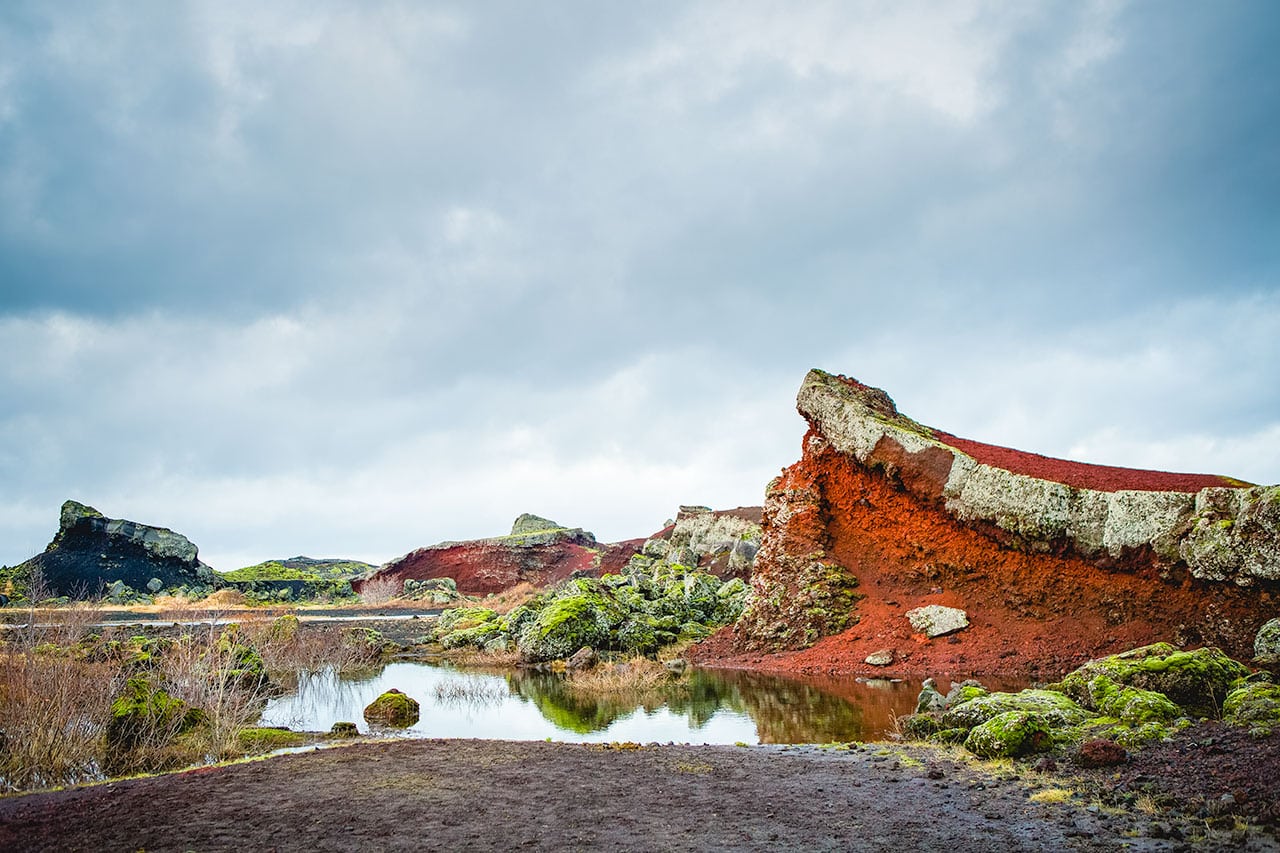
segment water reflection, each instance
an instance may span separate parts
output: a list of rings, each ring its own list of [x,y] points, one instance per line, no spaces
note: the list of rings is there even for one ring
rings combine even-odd
[[[745,672],[696,670],[685,680],[635,698],[573,691],[561,676],[520,670],[497,673],[462,671],[444,666],[400,662],[357,676],[339,677],[331,671],[299,675],[294,692],[271,700],[263,716],[263,724],[310,730],[328,730],[336,721],[354,721],[363,733],[370,731],[361,710],[380,693],[394,686],[416,699],[422,708],[419,722],[401,734],[411,737],[455,737],[530,740],[675,742],[702,743],[812,743],[877,739],[892,731],[895,716],[912,711],[919,682],[862,682],[851,678],[823,677],[796,680]]]

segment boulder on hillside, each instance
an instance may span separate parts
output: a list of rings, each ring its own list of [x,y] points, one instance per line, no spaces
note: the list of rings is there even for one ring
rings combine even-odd
[[[116,600],[128,600],[132,595],[169,589],[198,594],[209,592],[221,584],[214,572],[199,560],[197,547],[185,536],[168,529],[105,516],[92,507],[70,500],[62,504],[59,530],[46,550],[15,568],[13,575],[28,580],[38,577],[49,595],[83,599],[106,593]]]

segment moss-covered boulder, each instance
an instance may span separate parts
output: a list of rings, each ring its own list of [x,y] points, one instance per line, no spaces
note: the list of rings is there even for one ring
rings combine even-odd
[[[191,730],[203,720],[203,713],[170,694],[145,676],[136,676],[128,679],[124,691],[113,701],[105,733],[108,748],[127,751],[142,746],[160,746],[176,736]]]
[[[612,596],[607,595],[598,585],[586,583],[585,578],[573,582],[559,595],[544,606],[533,620],[524,626],[519,637],[518,647],[524,659],[531,662],[549,661],[566,657],[584,646],[595,648],[612,648],[617,644],[613,632],[625,622],[627,615]]]
[[[266,684],[268,679],[263,658],[257,648],[242,635],[237,626],[232,625],[220,635],[214,650],[215,657],[214,664],[227,684],[244,689],[256,689]]]
[[[394,688],[383,693],[365,708],[363,712],[364,718],[371,723],[397,728],[406,728],[417,723],[420,717],[420,707],[418,701]]]
[[[1093,715],[1066,695],[1055,691],[1040,689],[1029,689],[1014,693],[991,693],[957,704],[945,711],[940,721],[944,728],[975,728],[998,716],[1011,712],[1033,713],[1050,725],[1057,727],[1073,726],[1082,723]]]
[[[1015,757],[1049,749],[1052,745],[1050,723],[1041,714],[1025,711],[1008,711],[998,714],[972,729],[964,741],[965,748],[979,757],[994,758]]]
[[[1184,651],[1166,643],[1158,643],[1088,662],[1064,678],[1057,688],[1088,708],[1093,700],[1090,684],[1101,676],[1118,685],[1137,688],[1162,694],[1177,705],[1195,712],[1212,715],[1221,704],[1234,680],[1248,674],[1247,667],[1229,658],[1220,649],[1208,647]]]
[[[1248,728],[1259,736],[1266,736],[1275,730],[1280,729],[1280,685],[1264,682],[1253,682],[1245,685],[1231,692],[1223,703],[1223,719],[1227,723]]]
[[[1280,617],[1268,621],[1262,625],[1255,637],[1254,649],[1256,662],[1268,664],[1280,663]]]
[[[1098,675],[1084,685],[1085,696],[1082,703],[1103,715],[1115,718],[1129,725],[1140,725],[1151,722],[1165,722],[1183,716],[1183,710],[1161,693],[1136,687],[1118,685],[1105,675]]]

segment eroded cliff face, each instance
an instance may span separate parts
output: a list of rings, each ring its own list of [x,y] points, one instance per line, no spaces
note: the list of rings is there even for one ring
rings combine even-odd
[[[810,423],[802,459],[769,485],[764,515],[764,537],[753,575],[753,601],[734,631],[703,651],[703,658],[747,653],[756,667],[807,670],[869,670],[865,657],[889,651],[892,670],[917,672],[1065,671],[1087,658],[1163,639],[1182,644],[1213,643],[1247,660],[1254,632],[1280,607],[1280,488],[1255,487],[1215,475],[1183,475],[1086,465],[971,442],[921,425],[898,413],[889,395],[846,378],[812,370],[798,396],[798,408]],[[929,603],[964,609],[971,627],[930,641],[916,634],[904,614]],[[800,650],[768,659],[759,653],[780,649]]]

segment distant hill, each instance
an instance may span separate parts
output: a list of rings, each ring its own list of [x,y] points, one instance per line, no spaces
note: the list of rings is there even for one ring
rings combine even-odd
[[[232,571],[219,573],[226,581],[241,582],[291,580],[306,581],[344,581],[376,569],[374,565],[359,561],[333,558],[316,559],[302,556],[279,560],[271,560]]]

